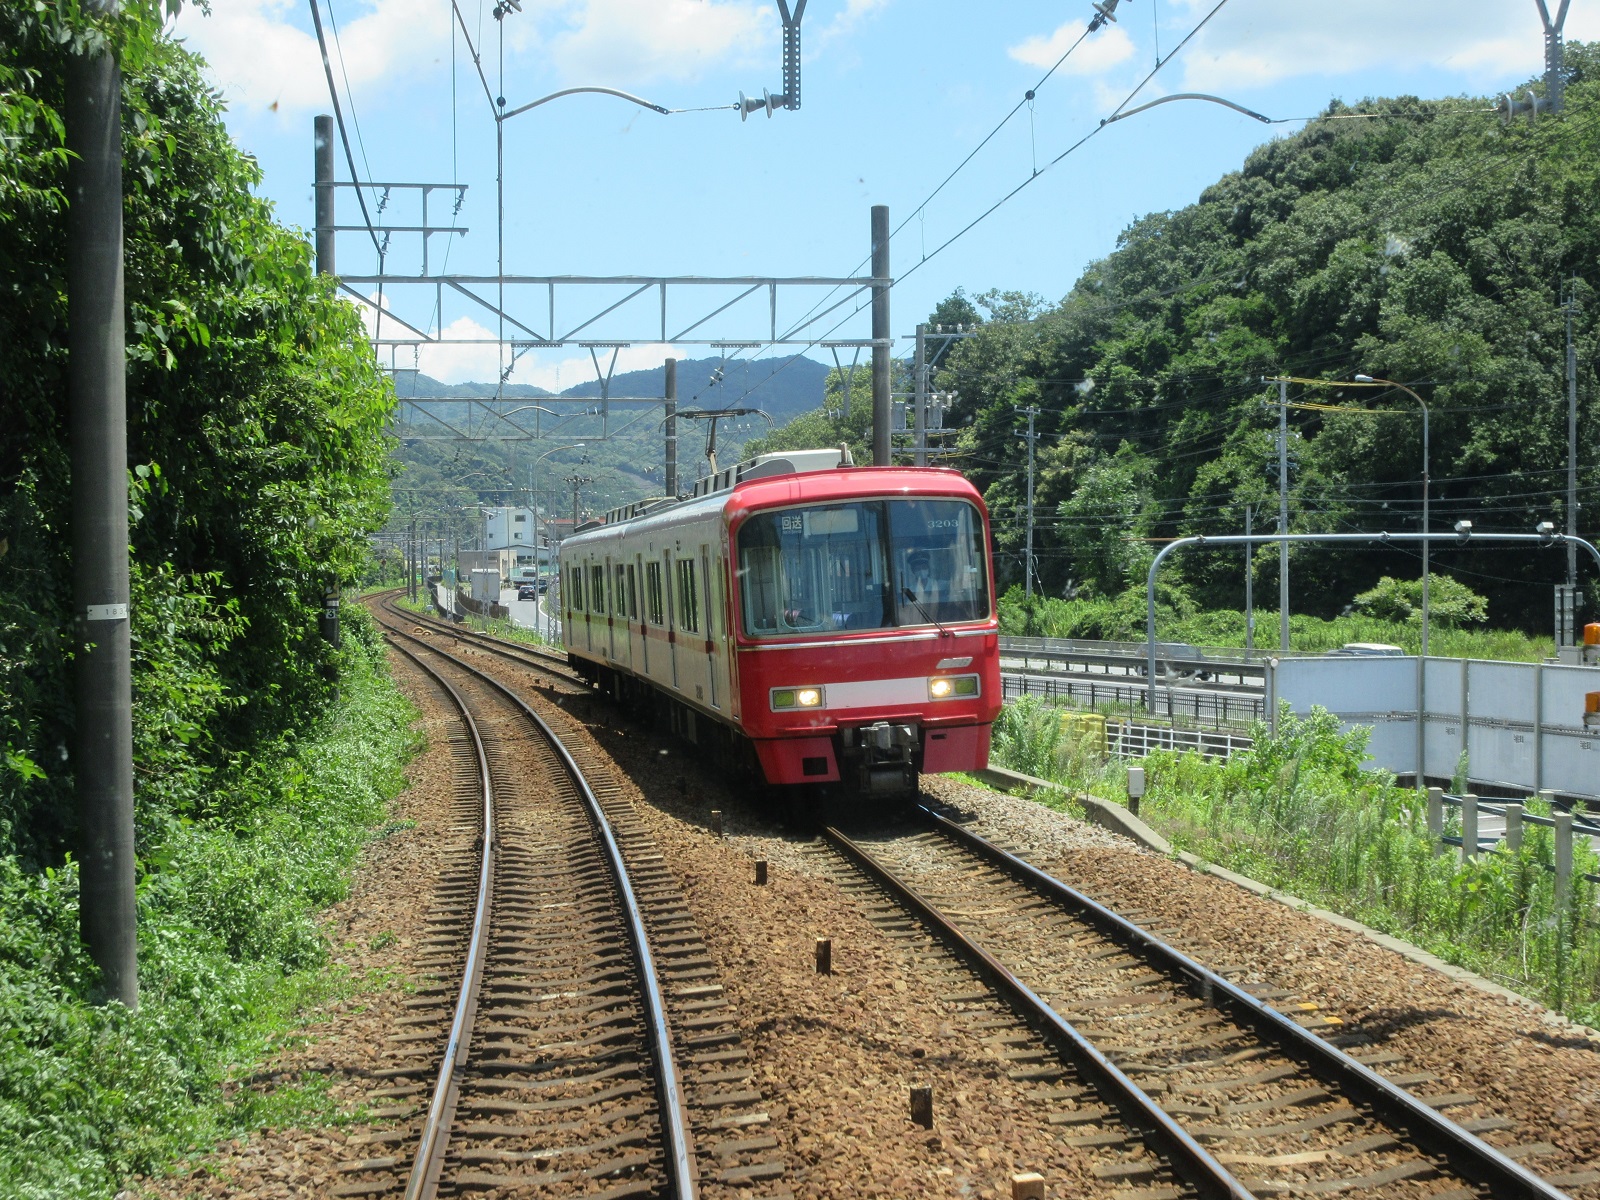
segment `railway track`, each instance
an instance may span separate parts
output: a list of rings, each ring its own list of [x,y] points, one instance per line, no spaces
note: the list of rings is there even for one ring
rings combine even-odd
[[[750,1080],[737,1026],[676,883],[623,800],[614,777],[552,713],[548,721],[502,681],[449,653],[407,613],[378,604],[392,647],[426,676],[460,715],[455,825],[462,848],[441,879],[410,1014],[386,1040],[395,1066],[381,1071],[372,1116],[395,1122],[360,1139],[361,1158],[343,1163],[337,1195],[427,1197],[485,1192],[591,1198],[752,1196],[751,1187],[782,1178],[786,1168]]]
[[[830,826],[823,838],[856,872],[854,885],[875,922],[903,929],[908,914],[968,963],[1027,1023],[1020,1031],[996,1021],[996,1048],[1015,1078],[1040,1082],[1031,1100],[1054,1107],[1048,1120],[1094,1160],[1094,1175],[1142,1197],[1255,1196],[1426,1197],[1430,1200],[1563,1196],[1557,1185],[1531,1172],[1520,1162],[1554,1150],[1543,1143],[1495,1148],[1477,1136],[1509,1128],[1512,1122],[1492,1117],[1453,1123],[1439,1111],[1472,1103],[1473,1096],[1409,1091],[1436,1081],[1426,1072],[1407,1072],[1398,1055],[1366,1051],[1311,1004],[1271,1008],[1282,993],[1239,986],[1192,960],[1158,931],[1133,924],[1140,914],[1118,915],[929,808],[920,808],[914,827],[857,840]],[[1334,1040],[1351,1042],[1348,1054]]]
[[[1503,1138],[1512,1122],[1491,1116],[1451,1122],[1440,1111],[1471,1106],[1474,1096],[1441,1092],[1436,1078],[1364,1042],[1306,1003],[1269,1007],[1290,997],[1261,987],[1242,987],[1190,960],[1158,930],[1140,929],[1133,909],[1119,917],[961,827],[925,809],[915,831],[866,844],[829,829],[826,839],[860,874],[845,885],[859,894],[875,893],[867,914],[880,924],[903,930],[907,912],[975,969],[993,991],[943,996],[984,1039],[1068,1143],[1088,1154],[1107,1193],[1133,1197],[1319,1195],[1447,1200],[1495,1196],[1560,1197],[1564,1176],[1545,1181],[1525,1166],[1555,1149],[1542,1143],[1493,1147],[1476,1135]],[[429,621],[473,648],[587,692],[549,653]],[[1011,1011],[996,1012],[996,993]]]
[[[377,604],[390,628],[409,624],[417,631],[425,631],[431,636],[444,636],[494,656],[537,671],[546,676],[558,688],[571,688],[587,694],[593,691],[586,681],[570,668],[564,654],[501,638],[457,625],[413,610],[400,608],[395,602],[401,594],[397,591],[385,594]]]
[[[421,965],[443,980],[459,962],[458,984],[420,988],[407,1027],[391,1037],[398,1057],[414,1061],[394,1068],[390,1097],[421,1116],[420,1125],[375,1135],[367,1145],[389,1151],[347,1164],[338,1196],[402,1194],[409,1200],[497,1187],[554,1188],[571,1195],[692,1197],[697,1194],[692,1147],[665,1005],[639,902],[599,803],[565,748],[530,710],[474,672],[396,646],[452,698],[475,759],[480,806],[474,832],[477,872],[455,870],[441,883],[430,956]],[[426,1107],[418,1106],[428,1069],[415,1059],[437,1060]],[[542,734],[543,753],[527,755],[529,725]],[[514,744],[520,752],[514,763],[503,752]]]

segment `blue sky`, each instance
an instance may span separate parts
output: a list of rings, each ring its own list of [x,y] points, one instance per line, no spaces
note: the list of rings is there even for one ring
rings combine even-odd
[[[731,109],[659,115],[606,96],[563,98],[505,122],[507,272],[527,274],[838,275],[855,274],[868,253],[869,206],[886,203],[900,232],[892,246],[894,333],[905,334],[950,290],[1021,289],[1057,300],[1139,214],[1182,206],[1256,146],[1301,126],[1265,125],[1212,104],[1175,102],[1107,127],[951,246],[922,262],[959,229],[1097,125],[1213,8],[1217,0],[1120,0],[1116,22],[1092,33],[982,152],[920,213],[917,207],[1042,76],[1094,13],[1088,0],[980,4],[935,0],[811,0],[804,15],[803,109],[740,121]],[[1542,71],[1542,29],[1534,0],[1231,0],[1163,67],[1134,103],[1181,91],[1213,92],[1276,119],[1310,116],[1334,99],[1410,93],[1427,97],[1497,93]],[[431,264],[457,273],[492,274],[495,268],[494,120],[448,0],[320,0],[359,173],[367,180],[467,183],[462,239],[434,238]],[[503,33],[504,93],[510,108],[572,85],[614,86],[672,109],[732,104],[737,94],[781,90],[776,0],[529,0],[497,25],[490,0],[456,0],[496,92]],[[211,15],[187,7],[174,30],[210,61],[237,142],[259,160],[283,221],[312,225],[312,116],[330,107],[307,4],[286,0],[212,0]],[[463,342],[493,333],[488,312],[414,288],[391,297],[405,319]],[[618,356],[618,371],[660,363],[657,301],[649,296],[589,328],[582,336],[632,341]],[[464,344],[402,353],[396,361],[451,381],[494,378],[498,349]],[[594,377],[589,352],[571,345],[520,357],[511,379],[557,389]],[[707,323],[702,334],[753,342],[770,321],[764,293]],[[1600,1],[1575,0],[1565,26],[1569,41],[1600,38]],[[362,234],[343,234],[338,249],[342,273],[371,272],[377,256]],[[418,272],[417,240],[394,236],[389,270]],[[674,327],[707,313],[726,297],[674,302]],[[793,322],[821,293],[780,297],[779,326]],[[543,328],[548,302],[543,292],[509,301]],[[584,297],[561,297],[557,325],[576,325]],[[384,219],[414,225],[420,214],[397,195]],[[865,308],[831,336],[869,337]],[[360,220],[349,191],[341,193],[341,223]],[[626,293],[595,290],[593,313]],[[854,305],[807,332],[829,331]],[[715,353],[680,344],[680,358]]]

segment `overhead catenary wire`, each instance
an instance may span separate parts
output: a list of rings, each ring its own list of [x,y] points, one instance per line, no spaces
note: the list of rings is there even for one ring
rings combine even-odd
[[[907,271],[890,282],[891,289],[903,282],[990,216],[1027,187],[1063,161],[1105,128],[1107,122],[1102,122],[1064,150],[1042,168],[1037,168],[1024,180],[915,264]],[[1137,96],[1227,4],[1229,0],[1218,0],[1215,6],[1190,30],[1169,55],[1144,76],[1106,120],[1113,118],[1131,103]],[[855,314],[850,314],[800,350],[795,357],[825,341]],[[743,400],[789,365],[791,358],[768,375],[766,379],[746,390],[738,399]],[[847,297],[826,311],[832,312],[848,301]],[[819,318],[811,318],[795,328],[802,328]]]
[[[1022,97],[978,143],[890,233],[891,241],[914,219],[921,221],[928,206],[1010,122],[1026,106],[1030,106],[1039,91],[1066,62],[1095,28],[1094,24],[1086,24],[1085,29]],[[838,291],[836,287],[828,292],[798,319],[801,323],[791,327],[783,336],[787,339],[808,325],[815,310]],[[848,274],[853,276],[870,262],[870,255],[856,264]],[[834,305],[825,311],[832,312],[839,305]]]

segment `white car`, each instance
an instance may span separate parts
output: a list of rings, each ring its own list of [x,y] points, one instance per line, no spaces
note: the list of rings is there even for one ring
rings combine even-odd
[[[1339,649],[1329,652],[1331,655],[1389,657],[1405,655],[1405,650],[1397,646],[1378,643],[1347,643]]]

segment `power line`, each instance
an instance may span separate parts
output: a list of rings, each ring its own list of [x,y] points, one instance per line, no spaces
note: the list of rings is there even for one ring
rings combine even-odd
[[[923,258],[903,275],[891,281],[890,288],[899,285],[939,254],[974,228],[1034,181],[1064,160],[1099,132],[1138,95],[1151,80],[1175,58],[1194,36],[1219,13],[1229,0],[1218,0],[1217,4],[1195,25],[1167,58],[1158,63],[1134,88],[1107,118],[1041,168],[1036,168],[1029,177]],[[809,342],[795,357],[823,342],[849,320],[849,315],[838,322],[825,333]],[[769,374],[765,379],[738,397],[742,400],[790,365],[792,358]],[[815,318],[795,327],[786,336],[812,322]],[[825,311],[831,312],[850,298],[846,298]]]

